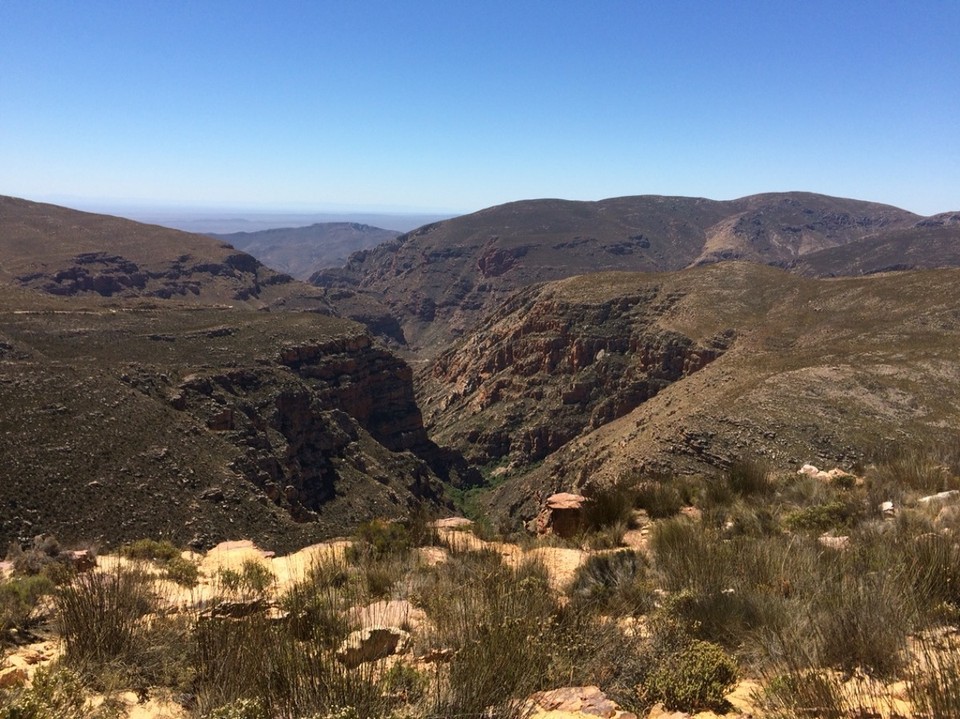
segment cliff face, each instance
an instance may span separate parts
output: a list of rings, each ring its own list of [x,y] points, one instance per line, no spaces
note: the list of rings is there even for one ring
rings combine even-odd
[[[425,415],[434,436],[443,443],[459,448],[469,460],[482,465],[521,467],[542,460],[573,439],[627,414],[669,385],[703,368],[727,350],[733,336],[721,334],[702,343],[680,333],[658,326],[658,320],[678,299],[654,283],[633,293],[597,302],[574,302],[547,288],[537,287],[521,292],[461,345],[440,355],[421,381]]]
[[[128,308],[47,296],[38,300],[21,290],[5,296],[0,285],[0,313],[4,329],[0,344],[0,437],[0,460],[10,474],[0,486],[0,542],[50,531],[66,542],[119,542],[150,536],[201,547],[225,539],[248,536],[271,548],[286,549],[345,533],[369,518],[403,516],[412,505],[441,501],[440,477],[455,458],[428,441],[415,400],[409,366],[372,343],[361,327],[348,321],[311,314],[160,306]]]

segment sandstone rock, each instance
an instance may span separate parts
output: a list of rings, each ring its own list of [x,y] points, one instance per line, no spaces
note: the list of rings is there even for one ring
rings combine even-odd
[[[583,506],[587,499],[583,496],[570,493],[558,493],[548,497],[544,507],[532,523],[533,530],[538,534],[555,534],[561,537],[571,537],[577,534],[580,530],[582,522]]]
[[[960,500],[960,490],[950,490],[923,497],[917,500],[918,504],[926,506],[936,502],[951,503]]]
[[[433,526],[437,529],[465,529],[471,527],[475,522],[464,517],[450,517],[434,521]]]
[[[97,564],[95,555],[89,549],[77,550],[67,552],[66,555],[73,567],[78,572],[85,572],[90,571],[96,568]]]
[[[825,534],[819,537],[818,540],[821,545],[828,548],[840,551],[848,549],[850,544],[850,536],[833,536]]]
[[[407,628],[411,631],[416,631],[426,620],[426,615],[424,611],[414,606],[406,600],[384,600],[362,607],[351,608],[348,613],[349,619],[358,624],[361,629],[366,629],[383,626]]]
[[[406,648],[409,638],[409,633],[396,627],[380,626],[374,626],[352,632],[343,642],[337,652],[337,659],[348,668],[355,668],[364,663],[379,660],[395,654],[402,653]]]
[[[635,714],[622,711],[618,705],[607,697],[597,686],[584,686],[580,687],[569,687],[539,692],[528,698],[525,704],[526,716],[544,719],[551,717],[602,717],[606,719],[637,719]]]
[[[0,688],[12,688],[24,685],[28,679],[28,674],[27,670],[21,667],[8,667],[0,670]]]

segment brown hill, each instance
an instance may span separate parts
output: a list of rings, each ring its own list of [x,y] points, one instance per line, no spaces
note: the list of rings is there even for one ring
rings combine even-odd
[[[531,509],[528,503],[540,492],[612,479],[640,468],[704,473],[742,453],[765,456],[781,467],[808,462],[852,467],[880,443],[949,437],[960,420],[960,313],[960,269],[910,272],[831,280],[808,279],[751,263],[721,263],[668,274],[606,273],[571,278],[522,291],[459,346],[440,355],[422,380],[422,407],[437,441],[452,443],[506,482],[493,501],[499,507]]]
[[[0,543],[49,531],[63,540],[114,543],[149,535],[200,546],[242,535],[281,549],[345,532],[372,516],[403,514],[413,503],[442,501],[439,474],[448,479],[451,464],[464,468],[427,438],[414,396],[410,367],[372,342],[362,325],[329,316],[326,291],[273,272],[248,255],[203,236],[11,198],[0,198],[0,461],[8,477],[0,486]]]
[[[325,222],[303,227],[293,227],[270,229],[259,231],[209,235],[252,255],[269,267],[304,281],[321,269],[345,265],[351,253],[373,247],[398,237],[399,232],[353,222]]]
[[[726,202],[695,198],[649,196],[616,198],[597,202],[538,200],[511,203],[423,227],[375,249],[355,254],[343,270],[318,273],[311,281],[325,287],[347,287],[366,291],[383,301],[399,322],[404,336],[414,351],[431,356],[472,327],[514,291],[531,284],[599,271],[672,271],[693,265],[741,258],[767,263],[787,263],[814,251],[844,245],[884,230],[909,227],[921,218],[890,206],[804,193],[778,193],[753,196]]]
[[[289,293],[290,277],[270,270],[251,256],[207,237],[104,215],[94,214],[0,195],[0,280],[58,295],[94,295],[117,298],[150,297],[208,304],[216,303],[264,306]]]
[[[843,245],[810,253],[784,265],[791,271],[811,276],[857,275],[911,269],[927,269],[960,266],[960,213],[947,213],[922,220],[910,227],[893,229]]]

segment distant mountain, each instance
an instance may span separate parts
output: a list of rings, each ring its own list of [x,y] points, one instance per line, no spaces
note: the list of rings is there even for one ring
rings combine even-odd
[[[352,256],[344,269],[318,272],[311,281],[321,286],[350,288],[372,294],[395,316],[412,351],[430,357],[475,326],[478,321],[518,289],[536,283],[594,272],[616,270],[658,272],[728,260],[741,260],[786,265],[813,253],[892,231],[909,230],[923,218],[892,206],[806,193],[774,193],[721,202],[698,198],[647,196],[614,198],[597,202],[538,200],[515,202],[425,226],[378,247]]]
[[[374,247],[398,236],[399,232],[356,223],[332,222],[314,224],[304,227],[269,229],[260,231],[210,235],[252,255],[269,267],[288,274],[298,279],[305,280],[318,271],[326,268],[343,266],[352,253]]]
[[[810,253],[783,265],[791,271],[810,276],[832,276],[865,274],[912,269],[927,269],[960,266],[960,213],[946,213],[921,220],[910,227],[892,229],[847,244]]]
[[[262,307],[291,292],[291,277],[268,269],[252,256],[208,237],[105,215],[100,215],[0,195],[0,280],[61,296],[87,295],[120,298],[146,297],[157,299],[173,299],[193,303],[241,303]],[[294,294],[310,294],[301,286],[293,290]]]

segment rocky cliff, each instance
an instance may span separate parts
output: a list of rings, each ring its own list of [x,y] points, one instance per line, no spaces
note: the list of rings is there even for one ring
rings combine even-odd
[[[492,511],[529,519],[536,510],[536,499],[556,491],[575,491],[640,472],[710,474],[739,456],[764,457],[780,469],[799,469],[803,463],[858,469],[880,448],[933,440],[951,441],[960,417],[960,327],[958,270],[907,272],[839,279],[808,279],[756,264],[729,262],[669,273],[607,273],[582,276],[527,289],[456,348],[443,354],[419,378],[428,430],[486,466],[499,485],[489,498]]]
[[[421,382],[421,394],[429,425],[439,441],[461,448],[469,460],[481,465],[517,468],[540,461],[573,439],[629,413],[665,387],[705,367],[729,348],[733,334],[720,333],[703,343],[657,325],[659,319],[679,298],[653,282],[637,291],[596,302],[571,300],[555,288],[534,287],[520,292],[463,342],[439,356]]]
[[[428,441],[414,397],[410,367],[373,343],[358,324],[308,313],[277,313],[205,308],[129,307],[7,290],[0,292],[3,331],[0,370],[0,462],[8,474],[0,489],[0,542],[50,531],[65,541],[119,542],[151,535],[200,546],[241,535],[274,548],[288,548],[345,532],[373,516],[401,516],[414,504],[441,500],[440,478],[454,458]]]

